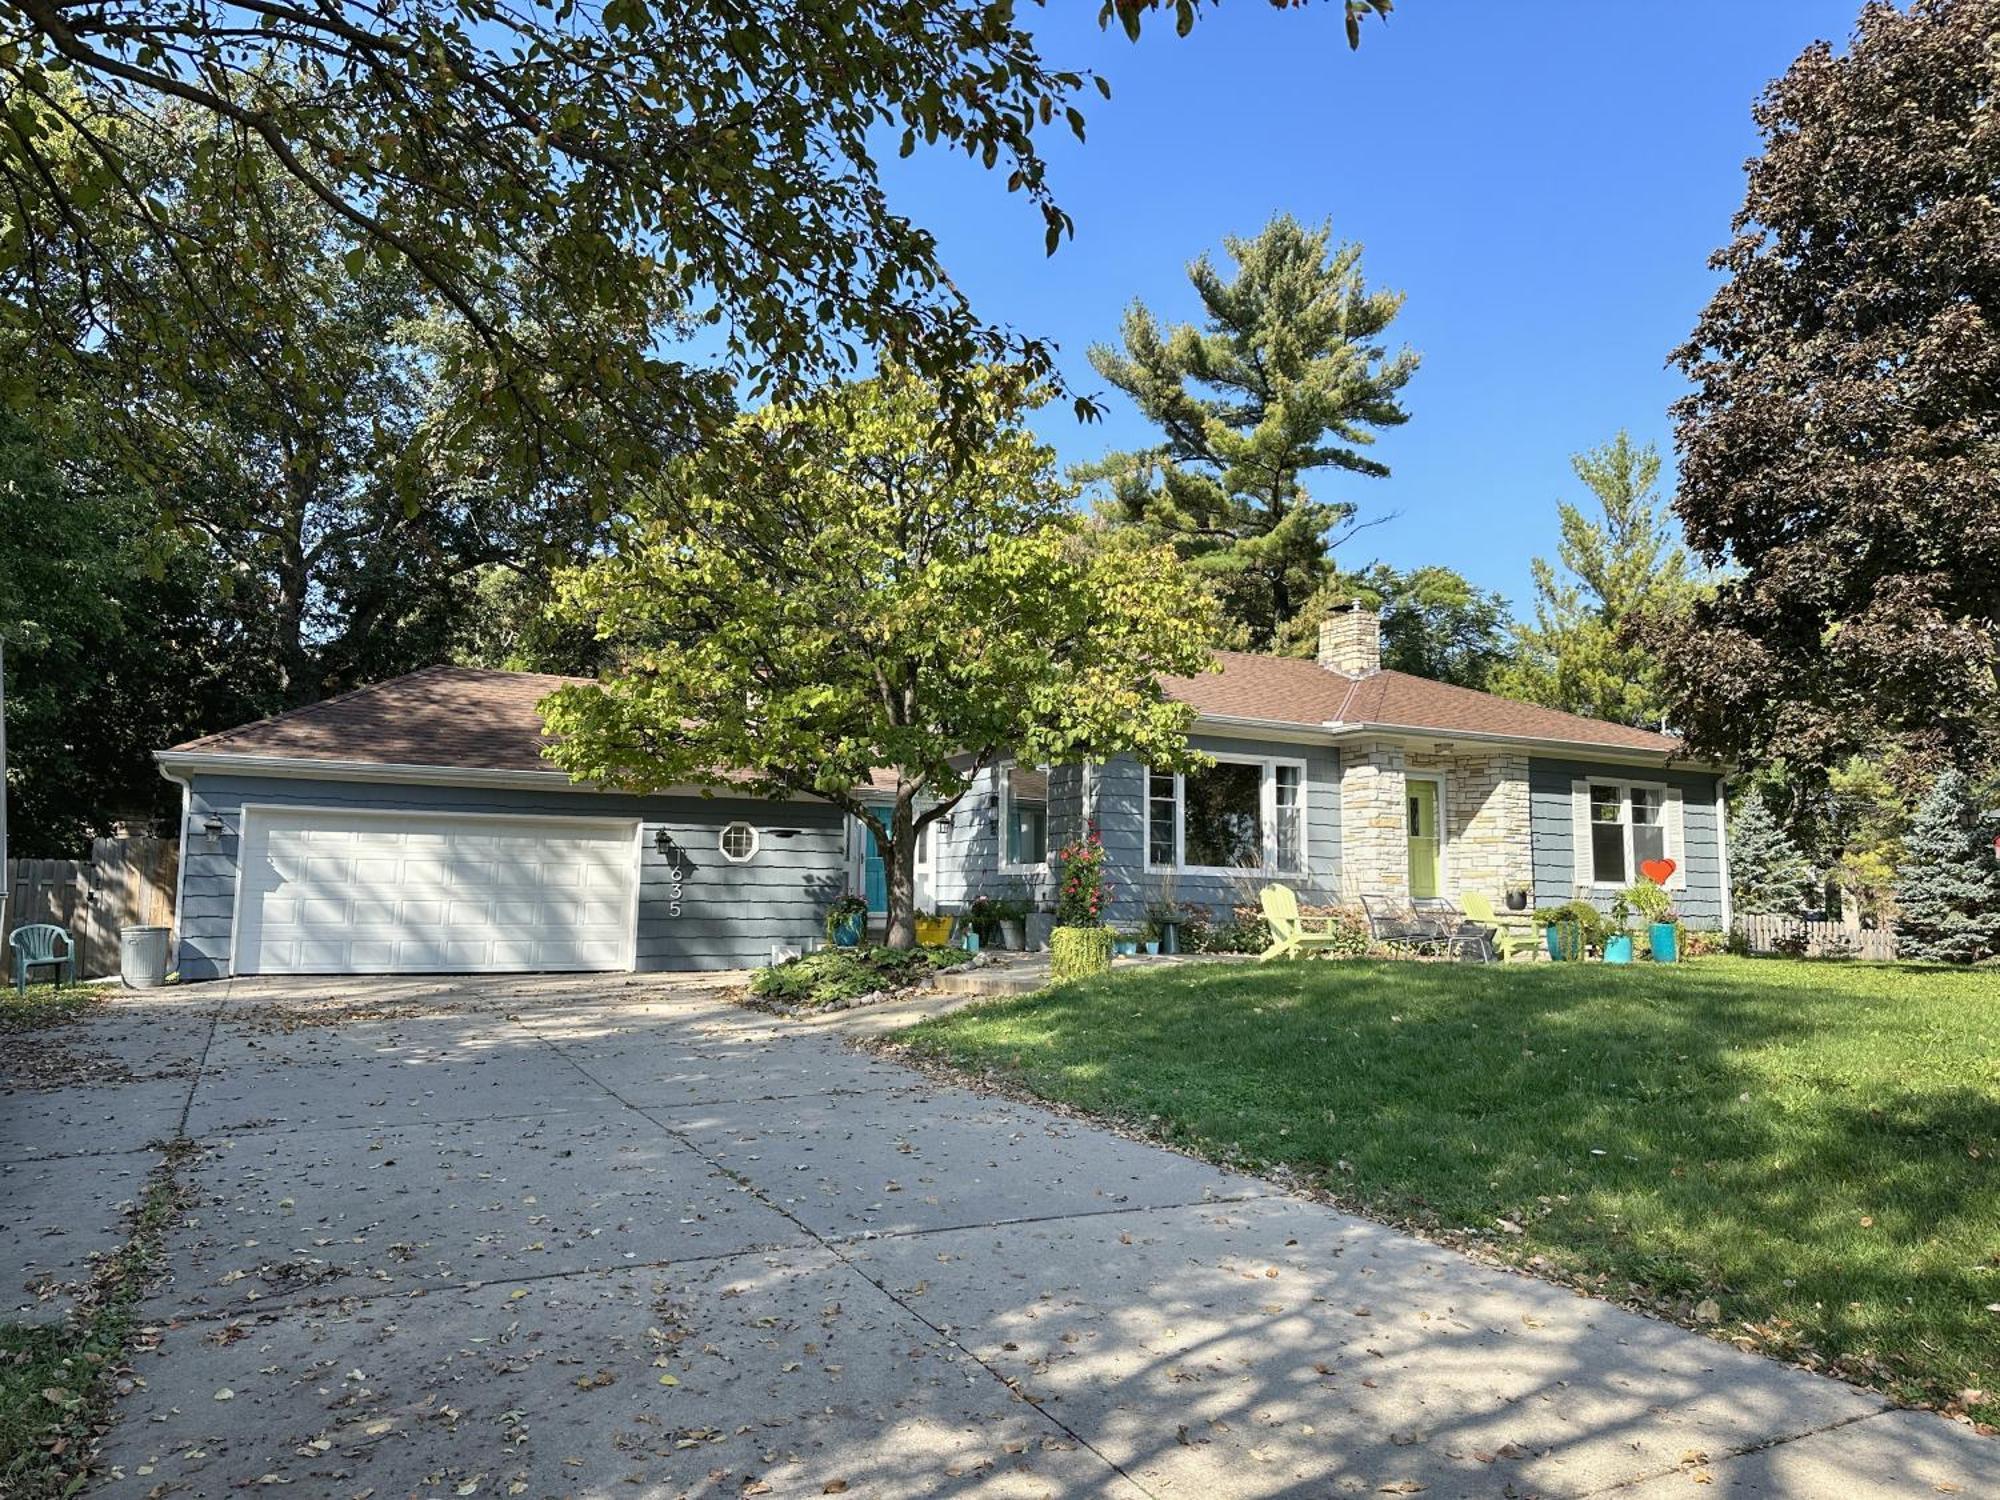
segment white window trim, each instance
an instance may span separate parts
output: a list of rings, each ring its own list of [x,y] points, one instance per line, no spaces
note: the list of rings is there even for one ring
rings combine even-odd
[[[1407,786],[1410,781],[1432,782],[1436,788],[1434,815],[1437,821],[1437,883],[1440,896],[1448,897],[1451,889],[1448,852],[1450,841],[1447,795],[1447,773],[1442,770],[1405,771],[1405,805],[1404,814],[1405,836],[1405,882],[1409,879],[1408,862],[1408,831]]]
[[[1589,881],[1578,882],[1595,891],[1613,893],[1629,888],[1641,878],[1633,839],[1632,794],[1634,790],[1659,792],[1663,855],[1675,863],[1675,870],[1666,888],[1672,890],[1686,889],[1685,851],[1677,846],[1671,823],[1670,800],[1683,797],[1677,786],[1659,781],[1590,775],[1579,779],[1589,787],[1617,787],[1620,800],[1620,827],[1623,833],[1626,879],[1619,881],[1597,879],[1593,842],[1587,836],[1580,847],[1590,848],[1592,861]],[[1587,791],[1583,802],[1587,813],[1592,804]],[[1597,826],[1592,818],[1589,827]]]
[[[1033,875],[1048,871],[1049,814],[1050,800],[1044,799],[1044,857],[1041,861],[1028,863],[1008,862],[1007,853],[1012,798],[1009,774],[1018,762],[1008,759],[997,762],[994,769],[998,816],[995,830],[997,843],[996,862],[999,873],[1009,875]],[[1049,772],[1052,768],[1034,767]]]
[[[1150,767],[1144,767],[1141,834],[1144,870],[1227,877],[1288,875],[1305,876],[1310,875],[1310,793],[1306,762],[1299,758],[1207,752],[1214,762],[1260,767],[1260,817],[1263,827],[1263,861],[1257,866],[1207,866],[1185,864],[1185,776],[1179,772],[1172,775],[1174,798],[1174,858],[1171,865],[1157,864],[1152,857],[1151,822],[1155,771]],[[1294,768],[1298,775],[1299,864],[1296,869],[1280,868],[1277,859],[1277,768]]]
[[[761,830],[746,820],[736,819],[724,824],[717,832],[717,849],[725,860],[733,864],[746,864],[755,858],[761,848]],[[741,856],[729,852],[726,841],[730,830],[741,827],[748,829],[751,836],[751,848]]]

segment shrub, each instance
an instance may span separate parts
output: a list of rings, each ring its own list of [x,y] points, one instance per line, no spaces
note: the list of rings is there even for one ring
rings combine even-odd
[[[1110,966],[1114,936],[1110,929],[1100,926],[1057,926],[1050,935],[1051,977],[1055,982],[1088,977],[1107,971]]]
[[[878,991],[908,988],[936,971],[968,962],[973,955],[954,947],[901,950],[884,947],[860,947],[849,949],[829,948],[754,972],[749,989],[761,998],[792,1005],[809,1006],[836,1004]]]
[[[1097,827],[1093,823],[1084,838],[1070,842],[1058,851],[1055,857],[1061,871],[1057,891],[1056,928],[1080,928],[1102,925],[1104,908],[1112,892],[1103,877],[1105,853]]]

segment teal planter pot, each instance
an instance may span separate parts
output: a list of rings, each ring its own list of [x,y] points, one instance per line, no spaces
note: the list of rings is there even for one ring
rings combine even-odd
[[[1634,961],[1634,939],[1630,933],[1622,933],[1607,937],[1604,943],[1603,960],[1606,964],[1629,965]]]
[[[1678,959],[1678,930],[1675,924],[1668,922],[1650,924],[1649,932],[1650,950],[1653,961],[1663,963],[1675,963]]]
[[[1551,959],[1557,961],[1581,960],[1584,956],[1582,934],[1577,924],[1568,922],[1548,924],[1544,930],[1546,951]]]
[[[859,946],[865,930],[865,914],[853,913],[839,919],[834,926],[832,936],[837,947],[852,948]]]
[[[1114,952],[1121,956],[1134,956],[1138,950],[1138,942],[1133,939],[1115,939],[1114,944]]]

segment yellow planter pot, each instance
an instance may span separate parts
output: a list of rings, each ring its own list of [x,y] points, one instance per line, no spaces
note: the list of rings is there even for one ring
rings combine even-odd
[[[946,946],[949,942],[953,923],[950,917],[916,917],[915,922],[917,942],[923,946]]]

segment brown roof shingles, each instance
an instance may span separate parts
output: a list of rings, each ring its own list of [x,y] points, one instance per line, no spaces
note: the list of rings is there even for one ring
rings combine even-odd
[[[517,771],[556,771],[541,753],[545,740],[536,705],[556,688],[586,679],[439,665],[173,747],[178,751],[335,761]]]
[[[1328,670],[1312,660],[1219,651],[1220,673],[1162,680],[1169,696],[1191,704],[1204,714],[1291,725],[1350,724],[1412,730],[1422,734],[1496,736],[1671,755],[1680,752],[1680,741],[1672,736],[1591,719],[1390,670],[1355,679]]]
[[[537,703],[557,688],[582,679],[441,665],[176,746],[174,750],[265,757],[515,771],[550,771]],[[1169,697],[1192,704],[1203,715],[1290,726],[1365,725],[1439,736],[1490,736],[1672,756],[1681,746],[1672,736],[1598,721],[1388,670],[1356,679],[1327,670],[1311,660],[1221,651],[1221,672],[1161,681]]]

